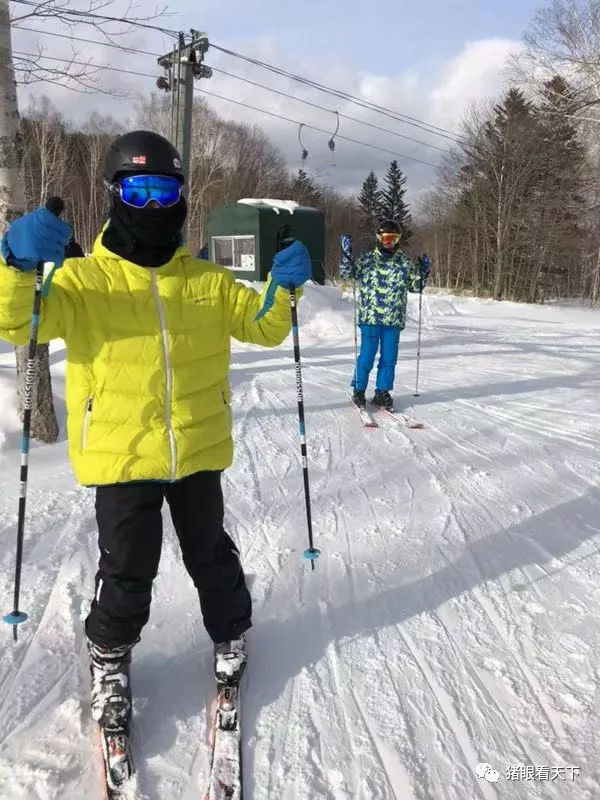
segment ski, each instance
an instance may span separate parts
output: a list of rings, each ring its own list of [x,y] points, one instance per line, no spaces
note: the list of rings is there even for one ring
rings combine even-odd
[[[379,426],[377,422],[369,411],[364,407],[360,407],[356,405],[352,400],[351,402],[353,407],[357,412],[365,428],[378,428]]]
[[[358,414],[365,428],[378,428],[379,426],[377,422],[369,411],[366,407],[360,407],[355,404],[352,397],[351,393],[347,395],[350,402],[352,406]]]
[[[239,683],[228,685],[219,684],[212,739],[212,754],[208,790],[203,800],[243,800],[240,710],[240,687]]]
[[[361,408],[353,404],[363,423],[364,427],[369,428],[378,428],[379,426],[377,422],[366,408]]]
[[[100,742],[104,768],[105,790],[105,800],[135,800],[137,796],[134,775],[135,771],[131,754],[130,739],[127,731],[107,731],[99,726]]]
[[[398,423],[412,429],[424,429],[425,425],[421,422],[399,411],[382,408],[374,404],[371,404],[377,411],[385,414]]]

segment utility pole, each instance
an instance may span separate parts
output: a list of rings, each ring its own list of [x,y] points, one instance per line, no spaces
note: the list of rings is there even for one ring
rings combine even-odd
[[[186,44],[184,32],[180,33],[177,47],[171,52],[159,58],[158,63],[166,72],[157,81],[158,88],[172,93],[171,116],[171,140],[182,156],[182,167],[186,182],[184,196],[189,197],[193,98],[193,83],[195,79],[212,77],[212,70],[202,63],[209,46],[208,34],[190,29],[191,40]],[[184,241],[187,235],[187,219],[183,231]]]

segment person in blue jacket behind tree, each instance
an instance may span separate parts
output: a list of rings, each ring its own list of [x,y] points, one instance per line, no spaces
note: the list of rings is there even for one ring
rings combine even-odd
[[[426,286],[431,270],[431,262],[426,254],[419,257],[416,264],[400,249],[401,229],[395,221],[385,220],[378,226],[376,234],[377,244],[376,248],[363,254],[356,262],[342,257],[339,276],[343,279],[354,279],[359,283],[358,322],[361,333],[360,351],[352,384],[354,404],[363,409],[366,405],[365,393],[378,350],[380,350],[375,392],[372,402],[379,407],[389,410],[393,409],[393,401],[390,392],[393,388],[398,354],[400,333],[405,328],[408,291],[418,293]]]

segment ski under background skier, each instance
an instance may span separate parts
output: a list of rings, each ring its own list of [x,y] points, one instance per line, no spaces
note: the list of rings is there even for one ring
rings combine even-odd
[[[110,202],[109,218],[89,257],[70,259],[56,272],[42,308],[39,343],[60,337],[67,346],[67,396],[69,455],[78,482],[95,488],[100,555],[95,594],[85,625],[92,672],[92,713],[105,730],[127,731],[131,715],[130,655],[149,617],[152,585],[159,566],[162,537],[161,508],[166,497],[187,569],[197,589],[205,627],[214,643],[214,672],[220,684],[238,681],[246,663],[246,632],[251,626],[251,601],[236,546],[223,527],[224,507],[220,473],[231,465],[233,453],[229,373],[231,338],[268,347],[280,345],[291,331],[289,286],[301,287],[312,276],[308,250],[298,241],[275,255],[269,281],[262,294],[235,281],[230,270],[196,259],[181,243],[181,230],[187,213],[180,155],[167,139],[147,131],[133,131],[113,141],[106,158],[104,180]],[[0,338],[19,346],[29,341],[35,265],[40,261],[62,263],[72,235],[72,227],[43,207],[14,221],[2,239],[0,267]]]
[[[393,388],[398,355],[400,334],[406,323],[407,291],[420,293],[426,285],[431,269],[431,262],[426,254],[419,257],[416,264],[400,249],[401,229],[395,221],[385,220],[378,227],[376,233],[377,244],[376,248],[363,254],[355,262],[341,255],[340,276],[343,280],[354,279],[359,284],[358,323],[361,334],[360,350],[352,382],[354,403],[360,408],[366,408],[366,390],[378,350],[380,350],[375,392],[372,401],[376,406],[393,411],[393,399],[390,393]]]

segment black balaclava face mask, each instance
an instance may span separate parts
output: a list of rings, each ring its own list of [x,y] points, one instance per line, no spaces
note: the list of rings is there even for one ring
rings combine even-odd
[[[181,231],[187,215],[187,206],[184,196],[172,207],[149,207],[138,209],[127,205],[117,196],[111,195],[111,206],[109,218],[109,224],[104,233],[102,241],[108,249],[127,260],[144,267],[158,267],[168,262],[181,244]]]

